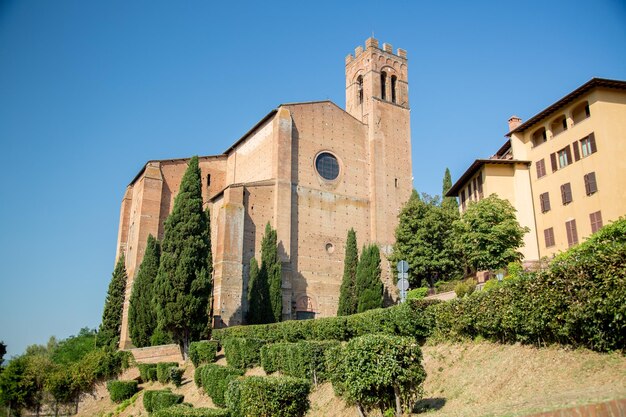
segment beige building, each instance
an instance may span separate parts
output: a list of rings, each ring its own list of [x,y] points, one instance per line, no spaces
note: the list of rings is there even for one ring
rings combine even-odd
[[[521,250],[526,261],[552,256],[580,242],[605,224],[626,214],[626,82],[594,78],[525,122],[514,116],[509,121],[508,140],[490,159],[476,160],[452,187],[447,195],[458,197],[462,213],[469,202],[478,200],[493,193],[510,201],[517,210],[518,221],[532,231],[525,236],[525,246]]]
[[[346,89],[346,111],[330,101],[283,104],[270,112],[221,155],[199,157],[203,181],[203,197],[212,214],[212,236],[214,268],[213,310],[216,326],[240,324],[245,318],[248,265],[252,256],[260,260],[260,244],[266,223],[270,223],[277,231],[283,275],[283,319],[333,316],[336,312],[343,268],[345,238],[350,227],[355,229],[359,245],[370,242],[379,244],[384,255],[391,250],[399,210],[412,193],[412,178],[409,105],[406,51],[399,49],[394,53],[391,46],[369,38],[364,49],[360,45],[345,61]],[[121,207],[117,254],[125,253],[128,276],[120,347],[130,347],[128,332],[128,302],[135,273],[142,259],[148,235],[163,237],[163,224],[172,208],[188,159],[148,161],[127,188]],[[390,266],[383,256],[383,269],[388,285],[391,275]]]

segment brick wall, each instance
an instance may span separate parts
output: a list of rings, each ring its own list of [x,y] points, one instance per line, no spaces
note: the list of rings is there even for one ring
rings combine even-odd
[[[579,406],[566,409],[552,411],[535,414],[527,416],[526,417],[626,417],[626,399],[622,399],[620,400],[613,400],[608,402],[583,406]]]
[[[172,344],[168,345],[165,345],[141,348],[128,349],[127,351],[131,352],[138,363],[176,362],[182,363],[184,361],[178,345],[176,344]]]

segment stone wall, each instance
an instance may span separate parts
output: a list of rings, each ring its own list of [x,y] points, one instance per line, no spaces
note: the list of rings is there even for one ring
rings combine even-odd
[[[176,362],[180,363],[184,362],[179,346],[176,344],[168,344],[170,345],[165,345],[141,348],[126,349],[131,352],[137,363],[147,363],[170,362]]]

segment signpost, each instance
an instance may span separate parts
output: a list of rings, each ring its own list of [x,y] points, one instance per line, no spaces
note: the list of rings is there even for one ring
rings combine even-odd
[[[405,260],[402,260],[397,263],[398,279],[397,286],[400,292],[400,301],[405,303],[407,290],[409,289],[408,275],[409,265]]]

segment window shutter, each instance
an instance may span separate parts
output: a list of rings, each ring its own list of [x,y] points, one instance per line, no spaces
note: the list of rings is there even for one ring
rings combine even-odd
[[[595,176],[595,172],[591,172],[591,173],[585,175],[584,178],[586,194],[590,195],[596,192],[597,190],[597,185]]]
[[[555,153],[551,153],[550,155],[552,172],[556,172],[557,170],[557,164],[556,155]]]
[[[565,186],[563,185],[562,184],[560,188],[561,190],[562,204],[566,204],[566,201]]]
[[[590,195],[589,179],[588,174],[585,174],[584,177],[584,182],[586,195]]]
[[[545,195],[544,200],[545,198],[545,211],[549,211],[551,208],[550,204],[549,193],[547,192],[543,195]]]
[[[566,184],[561,185],[561,191],[562,201],[563,205],[570,203],[572,200],[571,188],[570,183],[566,183]]]
[[[589,136],[590,145],[591,149],[591,153],[595,153],[597,151],[595,138],[595,134],[592,132]]]
[[[568,165],[572,163],[573,161],[570,147],[568,144],[568,146],[564,148],[565,152],[567,156],[567,163]]]
[[[572,145],[574,153],[574,160],[577,161],[580,159],[579,145],[578,142],[574,142]]]

